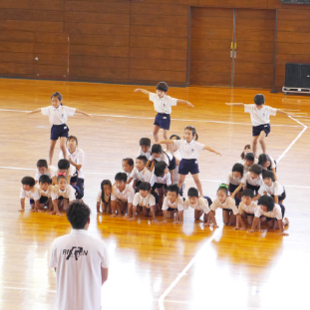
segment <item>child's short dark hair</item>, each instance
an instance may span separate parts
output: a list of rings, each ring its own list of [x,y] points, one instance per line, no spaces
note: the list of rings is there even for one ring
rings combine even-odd
[[[263,169],[261,168],[263,167],[257,164],[253,164],[249,169],[249,171],[254,173],[258,175],[259,175],[261,174]]]
[[[250,152],[249,152],[245,155],[244,159],[252,161],[254,161],[255,158],[254,153]]]
[[[126,163],[130,166],[133,166],[134,164],[134,162],[132,158],[125,158],[121,161],[125,162],[123,161],[128,162]]]
[[[240,196],[244,197],[242,196],[249,197],[252,199],[254,197],[254,193],[252,189],[246,189],[242,191],[242,195]]]
[[[91,211],[89,207],[83,202],[79,200],[76,200],[72,202],[67,206],[66,213],[67,217],[70,223],[74,229],[84,229],[85,225],[86,225],[90,217]]]
[[[58,168],[62,170],[68,170],[70,168],[70,164],[69,160],[65,159],[60,159],[58,162]]]
[[[151,150],[151,154],[154,153],[160,153],[162,152],[162,148],[160,144],[153,144]]]
[[[162,91],[167,92],[169,87],[168,86],[166,82],[159,82],[156,87],[157,90],[161,90]]]
[[[254,97],[254,103],[257,105],[261,105],[265,103],[265,98],[263,94],[256,94]]]
[[[41,159],[37,161],[37,168],[43,167],[48,168],[48,165],[46,160],[45,159]]]
[[[250,144],[246,144],[248,145],[245,145],[244,150],[249,149],[251,149],[251,145]],[[240,156],[241,156],[241,159],[244,159],[245,156],[244,151],[243,151]]]
[[[62,93],[56,92],[51,95],[51,100],[53,97],[57,97],[60,102],[61,102],[63,98],[61,94]]]
[[[33,187],[35,184],[35,180],[34,178],[29,176],[26,176],[22,178],[21,183],[24,185],[30,185],[28,186]]]
[[[49,176],[45,175],[41,175],[39,179],[39,183],[45,184],[43,183],[52,184],[52,181]]]
[[[67,142],[70,140],[75,140],[76,144],[78,144],[78,140],[76,136],[71,135],[67,138]]]
[[[258,157],[258,163],[259,165],[263,165],[268,161],[270,162],[271,161],[269,156],[266,154],[260,154]]]
[[[150,147],[151,145],[151,139],[144,137],[140,139],[139,144],[141,146],[146,146]]]
[[[61,174],[57,176],[57,181],[58,183],[61,179],[65,179],[67,182],[67,176],[66,176],[62,174]]]
[[[263,205],[267,207],[267,211],[272,211],[274,208],[274,201],[272,197],[267,195],[264,195],[260,197],[258,201],[258,205]]]
[[[274,183],[275,181],[274,173],[271,171],[267,170],[263,170],[262,173],[262,177],[263,179],[267,178],[271,178]]]
[[[150,191],[151,190],[151,186],[150,183],[146,182],[141,182],[138,187],[139,191],[140,190]]]
[[[146,164],[148,160],[146,156],[142,155],[139,156],[135,159],[137,160],[141,160],[144,164],[145,165]]]
[[[120,172],[116,174],[115,177],[115,181],[122,181],[126,183],[127,181],[127,174],[122,172]]]
[[[167,192],[175,192],[178,196],[179,194],[179,189],[178,185],[174,184],[171,185],[166,188]]]
[[[112,187],[112,184],[110,180],[106,179],[105,179],[101,182],[100,189],[103,189],[104,184],[105,185],[110,185],[108,186]]]
[[[165,169],[167,168],[167,164],[163,161],[158,161],[160,162],[156,162],[155,165],[154,169],[154,173],[157,177],[161,177],[164,173]]]
[[[241,174],[241,178],[243,176],[244,168],[244,166],[240,163],[235,163],[232,168],[232,172],[238,172]]]
[[[222,191],[227,195],[228,195],[228,186],[225,184],[220,184],[219,188],[218,188],[217,192]]]
[[[198,134],[195,127],[193,126],[186,126],[184,130],[185,132],[185,130],[189,130],[191,131],[193,136],[196,141],[198,140]]]
[[[179,136],[176,134],[172,134],[169,138],[170,140],[174,138],[177,140],[180,140],[181,139],[180,136]]]
[[[188,197],[197,197],[197,198],[199,197],[199,193],[197,189],[193,187],[192,187],[188,189],[188,194],[187,192]]]

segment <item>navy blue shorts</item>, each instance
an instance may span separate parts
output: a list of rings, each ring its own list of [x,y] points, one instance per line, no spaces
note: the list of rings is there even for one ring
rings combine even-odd
[[[259,136],[261,131],[264,131],[266,135],[266,138],[270,132],[271,128],[270,129],[270,124],[262,124],[264,125],[254,126],[252,128],[252,136]]]
[[[258,189],[259,191],[260,186],[258,186],[250,185],[247,181],[246,186],[247,187],[245,188],[250,189],[254,192],[254,195],[257,195]]]
[[[174,156],[173,157],[173,158],[170,162],[169,166],[168,167],[169,170],[174,170],[176,167],[176,160]]]
[[[66,124],[62,124],[60,125],[53,125],[51,129],[51,135],[50,139],[53,140],[58,140],[59,137],[64,137],[68,138],[69,129],[67,125]]]
[[[283,192],[279,197],[278,195],[278,200],[281,201],[283,201],[286,197],[286,195],[285,188]],[[274,199],[274,195],[270,195],[273,197]]]
[[[199,173],[199,169],[197,159],[183,159],[180,161],[178,173],[182,175],[186,175],[189,173],[193,174],[191,175],[197,174]]]
[[[282,219],[284,218],[285,213],[285,209],[284,204],[283,206],[280,202],[279,205],[281,209]],[[272,218],[266,217],[266,220],[267,222],[274,219],[277,221],[277,219],[276,218]]]
[[[176,212],[179,210],[176,208],[175,208],[168,207],[167,211],[171,211]]]
[[[44,196],[41,196],[39,202],[40,204],[44,204],[48,202],[48,197]],[[34,199],[30,199],[30,204],[34,204],[35,203]]]
[[[207,196],[203,196],[203,198],[207,200],[210,208],[211,204],[212,206],[212,202],[213,203],[211,198]]]
[[[154,123],[154,125],[156,125],[163,129],[169,130],[170,128],[170,114],[160,113],[158,113],[155,118]]]

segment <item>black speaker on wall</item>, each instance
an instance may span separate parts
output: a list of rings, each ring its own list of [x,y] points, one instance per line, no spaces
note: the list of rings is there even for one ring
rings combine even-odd
[[[306,88],[310,88],[310,64],[304,64],[286,63],[285,68],[285,86],[287,87]]]

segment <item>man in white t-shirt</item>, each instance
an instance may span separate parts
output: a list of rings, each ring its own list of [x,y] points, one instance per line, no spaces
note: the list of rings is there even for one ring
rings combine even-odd
[[[101,287],[108,277],[109,260],[106,245],[104,241],[89,234],[88,230],[90,223],[90,209],[87,205],[80,201],[74,201],[68,207],[66,211],[68,219],[72,227],[71,233],[55,239],[51,247],[49,267],[54,268],[56,272],[57,292],[57,306],[59,310],[84,310],[86,309],[97,310],[101,309]]]
[[[225,104],[231,106],[244,107],[245,113],[250,113],[252,125],[253,125],[252,130],[253,141],[252,144],[252,149],[255,156],[256,156],[257,146],[257,142],[259,142],[262,149],[262,153],[266,154],[266,148],[265,139],[268,135],[270,131],[270,116],[275,116],[276,113],[283,114],[288,116],[292,115],[281,110],[273,108],[269,106],[264,106],[265,98],[263,94],[256,94],[254,97],[254,104],[234,103],[227,103]]]
[[[164,82],[159,82],[156,87],[156,94],[143,89],[135,89],[134,92],[140,92],[149,96],[149,100],[153,102],[154,108],[157,113],[154,123],[154,127],[153,134],[155,141],[156,142],[160,141],[158,135],[160,129],[163,129],[163,136],[166,141],[168,138],[168,132],[170,128],[170,115],[172,111],[171,107],[177,105],[177,103],[182,103],[187,105],[191,107],[195,107],[189,102],[184,100],[173,98],[167,95],[166,94],[168,90],[168,85]]]

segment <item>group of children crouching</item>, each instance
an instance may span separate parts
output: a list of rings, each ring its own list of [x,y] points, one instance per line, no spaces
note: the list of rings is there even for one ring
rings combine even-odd
[[[226,182],[219,186],[216,199],[212,201],[209,197],[205,196],[195,187],[188,188],[187,199],[183,198],[184,184],[180,183],[178,166],[182,163],[178,149],[169,147],[164,151],[160,144],[152,144],[150,138],[140,138],[140,150],[135,162],[130,158],[123,159],[123,171],[115,174],[114,185],[109,179],[102,180],[97,198],[97,213],[109,213],[112,217],[123,216],[132,221],[139,215],[152,218],[152,222],[157,222],[157,217],[163,215],[163,223],[175,218],[175,223],[182,223],[184,211],[190,207],[194,209],[194,217],[197,222],[203,216],[204,225],[218,227],[215,215],[216,209],[222,208],[223,221],[225,225],[235,225],[236,230],[245,230],[247,224],[251,226],[249,232],[260,231],[261,223],[266,222],[269,228],[279,228],[282,235],[287,235],[283,229],[288,223],[288,219],[284,217],[285,208],[282,203],[286,196],[284,188],[276,179],[276,162],[269,156],[263,153],[256,159],[248,144],[241,155],[241,160],[234,164]],[[58,168],[48,165],[46,160],[38,160],[37,165],[37,172],[35,178],[27,176],[22,179],[21,197],[21,211],[25,210],[25,198],[29,197],[32,211],[48,211],[52,214],[58,215],[65,210],[68,203],[76,199],[82,199],[84,192],[84,178],[81,177],[82,163],[75,161],[69,156],[70,160],[60,159],[58,163]],[[77,144],[77,137],[70,136],[67,141],[76,140],[75,149],[71,150],[75,155],[82,150],[76,148]],[[177,135],[172,135],[168,141],[181,140]],[[67,152],[70,156],[70,148]]]
[[[251,227],[249,232],[260,231],[260,223],[266,223],[269,228],[279,229],[281,234],[286,235],[284,228],[288,223],[288,219],[284,217],[285,209],[282,203],[286,196],[284,188],[276,179],[276,162],[269,156],[263,153],[256,159],[248,144],[242,153],[240,161],[232,166],[232,170],[228,177],[228,181],[219,186],[216,199],[212,201],[209,197],[201,195],[195,186],[187,190],[187,199],[183,198],[183,186],[180,185],[176,171],[180,162],[176,151],[171,150],[163,151],[159,143],[151,145],[150,139],[143,137],[140,141],[140,150],[134,166],[134,161],[130,158],[123,159],[123,171],[115,175],[113,186],[110,180],[103,180],[97,198],[97,213],[109,213],[112,217],[124,215],[127,219],[133,221],[139,215],[152,218],[152,222],[157,222],[157,215],[163,215],[163,224],[169,219],[175,219],[175,223],[182,223],[184,211],[190,207],[194,209],[194,217],[197,222],[203,216],[204,225],[218,227],[215,216],[216,209],[222,208],[223,221],[225,225],[235,225],[235,230],[246,230],[247,224]],[[181,139],[174,135],[170,138]]]

